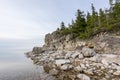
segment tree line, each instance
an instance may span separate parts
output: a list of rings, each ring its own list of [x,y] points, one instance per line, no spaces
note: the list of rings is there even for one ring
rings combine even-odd
[[[110,0],[109,0],[110,6],[110,8],[105,10],[104,11],[101,7],[99,10],[99,12],[96,11],[94,6],[95,5],[91,4],[91,8],[92,12],[90,13],[91,12],[87,12],[87,14],[83,14],[85,13],[79,9],[77,11],[76,19],[74,20],[72,20],[71,24],[70,24],[67,26],[65,26],[64,22],[61,22],[60,26],[61,27],[57,29],[57,31],[59,34],[66,35],[71,34],[73,37],[74,38],[85,39],[89,38],[99,33],[104,31],[105,32],[109,31],[120,30],[120,0],[114,0],[116,1]]]

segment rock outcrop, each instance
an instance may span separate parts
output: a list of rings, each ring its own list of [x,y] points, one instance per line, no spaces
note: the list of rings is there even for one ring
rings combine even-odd
[[[56,32],[51,33],[53,34],[47,34],[45,38],[45,45],[42,46],[44,47],[34,47],[32,52],[30,52],[26,53],[28,57],[32,59],[34,63],[38,65],[42,65],[44,68],[45,72],[55,77],[55,80],[120,80],[120,36],[113,35],[109,34],[101,34],[97,36],[96,36],[92,39],[84,41],[83,41],[76,39],[72,39],[70,35],[64,36],[60,35]]]

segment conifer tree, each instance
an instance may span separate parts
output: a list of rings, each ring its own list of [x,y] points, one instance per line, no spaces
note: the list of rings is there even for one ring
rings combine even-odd
[[[113,12],[114,20],[115,18],[118,22],[120,18],[120,3],[116,3],[114,7],[113,8]]]
[[[87,25],[86,32],[90,35],[92,31],[92,28],[93,30],[91,19],[92,21],[92,17],[88,11],[87,13],[87,17],[86,15],[87,20],[86,21]]]
[[[107,27],[106,15],[105,14],[103,10],[101,9],[99,9],[99,26],[101,29],[105,29],[105,27]]]
[[[91,16],[89,12],[87,12],[87,17],[86,15],[87,21],[87,26],[89,26],[90,28],[91,24]]]
[[[66,35],[70,34],[73,35],[73,39],[77,38],[84,39],[88,38],[97,34],[101,32],[101,31],[105,31],[120,30],[120,0],[116,0],[114,5],[113,0],[109,0],[110,4],[110,8],[105,10],[105,11],[101,9],[99,9],[99,14],[98,16],[98,11],[97,13],[93,4],[91,4],[92,13],[91,14],[88,12],[87,11],[86,18],[85,17],[84,12],[83,12],[79,10],[77,10],[76,20],[74,20],[76,21],[72,20],[72,23],[67,26],[69,27],[65,27],[64,22],[61,22],[60,28],[59,30],[59,27],[57,31],[61,34]]]
[[[75,19],[75,24],[74,24],[77,32],[82,33],[80,32],[84,32],[86,26],[86,22],[84,17],[84,13],[83,15],[84,12],[81,12],[79,9],[77,12],[76,21]]]
[[[93,4],[91,4],[92,12],[92,16],[91,23],[91,27],[94,27],[92,28],[97,27],[98,27],[98,14],[95,10],[95,8]]]
[[[66,29],[65,28],[64,22],[61,22],[61,26],[60,24],[61,30],[62,30]]]

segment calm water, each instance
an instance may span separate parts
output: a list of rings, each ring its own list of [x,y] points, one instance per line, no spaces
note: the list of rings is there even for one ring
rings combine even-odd
[[[40,80],[40,73],[44,72],[43,71],[42,68],[38,67],[35,65],[33,65],[32,61],[26,58],[24,54],[24,53],[32,50],[33,46],[41,46],[41,43],[43,42],[37,42],[41,40],[35,41],[37,40],[0,40],[0,80]]]

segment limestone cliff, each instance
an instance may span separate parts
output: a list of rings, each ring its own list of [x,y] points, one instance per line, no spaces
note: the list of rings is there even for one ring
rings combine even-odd
[[[118,34],[108,33],[101,33],[93,37],[92,39],[86,40],[72,39],[72,36],[70,35],[65,35],[67,36],[63,35],[65,36],[58,34],[56,31],[50,34],[47,34],[45,37],[45,43],[44,47],[43,45],[44,49],[64,50],[72,50],[70,51],[78,49],[84,46],[88,46],[90,48],[94,49],[96,52],[101,53],[116,54],[120,54],[120,36],[116,35]]]
[[[88,40],[80,40],[76,38],[75,39],[70,35],[62,35],[58,33],[56,31],[54,32],[46,35],[45,38],[45,45],[44,43],[43,47],[34,47],[32,52],[28,52],[27,55],[28,57],[32,59],[34,63],[38,65],[42,65],[44,68],[45,72],[49,74],[54,76],[56,78],[53,80],[120,80],[120,36],[115,33],[102,33],[98,34],[92,38]],[[45,80],[44,78],[43,80]]]
[[[47,34],[45,37],[45,43],[44,48],[47,49],[56,49],[61,50],[65,49],[66,50],[74,50],[77,45],[76,42],[76,40],[72,40],[70,35],[67,35],[67,36],[59,34],[55,31],[56,32],[50,33],[52,34]]]

